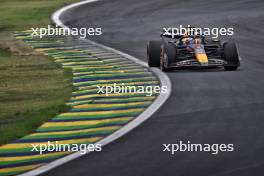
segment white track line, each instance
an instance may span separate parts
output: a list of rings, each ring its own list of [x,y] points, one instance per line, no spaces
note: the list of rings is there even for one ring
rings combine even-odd
[[[151,70],[159,79],[162,86],[167,86],[167,93],[161,93],[155,100],[146,110],[133,120],[129,123],[120,129],[108,136],[96,143],[96,144],[100,144],[104,146],[110,143],[124,135],[138,126],[153,115],[165,102],[168,98],[171,92],[171,84],[170,80],[166,74],[161,71],[157,68],[151,68]],[[77,152],[58,159],[52,162],[38,168],[25,173],[18,176],[33,176],[41,174],[59,166],[82,156],[81,152]],[[75,3],[62,8],[57,11],[52,15],[52,19],[58,26],[69,29],[69,27],[65,26],[60,19],[61,14],[72,8],[89,3],[95,2],[101,0],[86,0],[81,2]],[[123,56],[147,68],[147,63],[132,56],[117,50],[89,40],[83,39],[90,43],[97,46],[118,54]]]

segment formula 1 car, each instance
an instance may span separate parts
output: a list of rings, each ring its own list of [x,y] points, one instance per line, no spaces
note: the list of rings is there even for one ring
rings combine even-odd
[[[169,35],[162,33],[161,35],[162,41],[149,41],[147,47],[147,55],[148,63],[149,67],[160,67],[162,71],[166,71],[170,70],[174,68],[190,67],[224,67],[225,70],[236,70],[240,65],[236,44],[232,42],[221,42],[217,39],[211,39],[207,38],[203,35],[179,35],[175,36]],[[169,40],[166,39],[169,38]]]

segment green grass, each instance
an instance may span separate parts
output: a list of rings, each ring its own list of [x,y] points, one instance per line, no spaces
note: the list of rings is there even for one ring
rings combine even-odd
[[[15,40],[12,34],[15,31],[31,29],[33,27],[44,27],[51,23],[49,18],[52,12],[61,7],[77,0],[0,0],[0,15],[1,19],[0,28],[0,144],[6,143],[23,136],[31,132],[44,122],[53,117],[60,112],[64,112],[69,108],[65,106],[65,101],[69,99],[72,91],[71,80],[72,76],[70,72],[63,69],[50,58],[45,56],[33,54],[34,52],[23,42]]]
[[[29,29],[32,27],[43,27],[49,24],[50,22],[50,15],[57,9],[67,4],[78,1],[76,0],[0,0],[0,16],[1,18],[0,29],[5,30],[18,30]]]

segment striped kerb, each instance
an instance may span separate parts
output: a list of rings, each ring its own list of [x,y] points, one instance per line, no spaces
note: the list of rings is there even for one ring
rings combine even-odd
[[[73,77],[72,81],[73,87],[72,97],[66,104],[71,107],[69,112],[65,112],[56,116],[40,126],[35,132],[0,147],[0,175],[5,176],[14,175],[34,169],[71,153],[67,151],[46,152],[40,155],[37,151],[32,151],[32,144],[46,144],[48,141],[53,142],[57,141],[61,144],[87,144],[94,143],[99,141],[108,135],[121,128],[140,114],[153,102],[157,95],[150,95],[146,93],[112,93],[108,95],[102,94],[98,94],[98,86],[110,86],[114,84],[128,86],[159,86],[159,81],[148,69],[143,67],[120,55],[78,39],[56,38],[44,38],[40,39],[31,37],[31,31],[24,31],[15,33],[16,38],[24,40],[38,52],[52,57],[55,62],[59,63],[65,68],[72,70]]]

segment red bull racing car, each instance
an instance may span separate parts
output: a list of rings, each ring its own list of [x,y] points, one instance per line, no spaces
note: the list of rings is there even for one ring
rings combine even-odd
[[[170,70],[174,68],[193,67],[224,67],[225,70],[236,70],[240,65],[236,44],[232,42],[221,42],[216,39],[208,39],[203,35],[180,35],[174,36],[161,33],[161,41],[149,41],[147,47],[147,53],[148,63],[149,67],[160,67],[162,71],[166,71]]]

